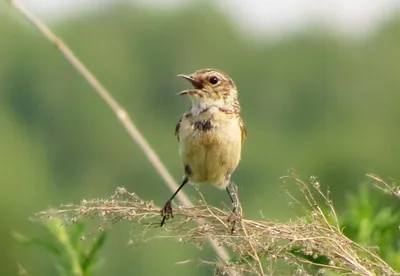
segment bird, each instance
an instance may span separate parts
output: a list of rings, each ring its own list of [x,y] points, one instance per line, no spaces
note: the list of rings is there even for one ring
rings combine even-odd
[[[237,212],[237,205],[234,185],[231,180],[231,176],[237,167],[241,157],[242,144],[247,135],[247,131],[240,114],[240,105],[238,99],[238,90],[232,79],[225,73],[217,69],[200,69],[189,75],[179,74],[178,76],[189,81],[193,88],[178,93],[179,96],[189,95],[193,103],[188,110],[182,115],[175,128],[175,134],[179,143],[179,155],[183,164],[184,175],[181,184],[175,192],[167,201],[161,211],[162,218],[161,226],[163,226],[166,220],[173,217],[172,206],[172,200],[187,183],[196,184],[210,184],[216,187],[227,191],[233,206],[233,213]]]

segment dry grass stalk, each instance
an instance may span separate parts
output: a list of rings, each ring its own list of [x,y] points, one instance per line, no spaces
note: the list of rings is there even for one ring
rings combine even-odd
[[[29,20],[43,35],[47,39],[56,46],[58,50],[62,53],[67,60],[73,67],[90,85],[94,90],[105,102],[110,108],[123,126],[132,139],[140,148],[149,160],[151,164],[173,193],[179,187],[156,153],[135,125],[133,121],[119,103],[113,98],[111,94],[74,54],[64,42],[53,33],[51,29],[32,13],[18,0],[10,0],[11,5]],[[229,259],[229,255],[224,247],[218,246],[211,240],[210,242],[220,259],[227,260]],[[187,206],[193,205],[183,190],[177,196],[180,202]],[[202,223],[201,219],[198,223]]]
[[[207,239],[212,238],[217,244],[229,247],[235,256],[233,260],[203,261],[215,266],[216,275],[226,275],[233,270],[244,274],[257,275],[308,275],[323,274],[333,272],[337,275],[399,275],[387,264],[373,252],[352,241],[343,235],[340,229],[332,203],[329,198],[320,189],[319,184],[315,178],[311,178],[310,184],[306,184],[295,175],[291,175],[282,179],[295,183],[300,189],[304,198],[300,200],[289,193],[291,199],[304,209],[307,215],[288,222],[281,222],[248,220],[244,217],[240,220],[235,234],[231,234],[231,211],[208,205],[202,196],[199,205],[189,207],[180,205],[175,206],[175,218],[166,225],[166,231],[150,233],[154,229],[159,228],[160,216],[160,209],[151,202],[140,199],[136,194],[127,192],[124,188],[117,189],[114,195],[108,199],[83,200],[80,204],[64,205],[58,208],[39,213],[41,217],[66,216],[71,223],[90,218],[100,218],[103,223],[107,224],[123,221],[128,221],[141,228],[140,239],[146,241],[143,237],[154,238],[173,238],[180,242],[202,245]],[[193,222],[199,218],[204,219],[204,223],[200,225]],[[320,199],[328,208],[321,208]],[[302,205],[301,201],[307,202]]]
[[[373,180],[374,180],[373,185],[377,188],[385,193],[392,195],[400,199],[400,186],[397,186],[394,182],[391,184],[389,184],[378,176],[374,174],[366,174],[366,176]]]

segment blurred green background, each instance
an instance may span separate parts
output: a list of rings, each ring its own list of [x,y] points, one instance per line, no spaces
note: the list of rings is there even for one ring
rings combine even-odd
[[[316,174],[322,185],[330,187],[335,205],[339,212],[345,208],[345,195],[356,191],[358,186],[366,182],[365,173],[370,172],[399,179],[400,123],[400,21],[396,13],[382,21],[374,31],[355,38],[324,27],[312,27],[277,38],[269,38],[241,27],[217,5],[196,3],[172,9],[153,9],[147,6],[118,4],[75,16],[50,21],[52,27],[125,108],[178,181],[181,177],[182,170],[177,151],[177,142],[173,134],[176,121],[191,103],[188,99],[175,97],[176,93],[186,88],[188,84],[175,76],[180,73],[190,73],[201,68],[215,67],[227,72],[238,85],[243,117],[248,128],[248,138],[244,143],[242,162],[232,178],[239,187],[241,200],[247,216],[259,219],[261,211],[267,219],[284,220],[291,216],[280,177],[293,167],[305,179]],[[117,186],[122,186],[161,206],[171,193],[140,150],[132,141],[109,109],[52,45],[18,13],[5,3],[0,3],[0,248],[0,275],[15,275],[19,263],[32,275],[57,275],[52,257],[38,248],[22,246],[11,238],[10,232],[14,230],[31,235],[40,235],[37,225],[28,220],[35,212],[64,203],[77,202],[84,198],[109,197]],[[178,245],[174,241],[154,240],[141,245],[128,246],[130,225],[113,228],[100,255],[100,267],[95,275],[195,275],[209,275],[211,268],[193,263],[178,265],[173,263],[189,259],[215,260],[214,254],[207,246],[200,252],[191,245]],[[210,202],[219,206],[229,202],[227,194],[210,187],[201,187],[201,191]],[[192,186],[184,189],[191,196],[197,196]]]

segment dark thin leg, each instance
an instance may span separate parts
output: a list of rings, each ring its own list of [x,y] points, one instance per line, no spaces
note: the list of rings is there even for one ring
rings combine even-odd
[[[236,223],[237,217],[237,212],[238,202],[237,200],[235,188],[232,182],[229,182],[229,184],[226,188],[226,190],[228,193],[233,207],[232,212],[232,216],[228,219],[231,221],[232,219],[233,223],[231,230],[231,234],[233,234],[235,230]]]
[[[173,215],[171,203],[174,198],[185,185],[186,184],[188,183],[188,178],[186,175],[183,180],[181,185],[179,187],[171,197],[165,204],[161,212],[161,214],[163,217],[162,221],[161,222],[161,226],[163,226],[165,222],[169,217],[173,218]]]
[[[236,193],[235,193],[233,185],[232,186],[231,181],[228,186],[227,185],[226,190],[230,198],[233,208],[232,212],[235,213],[236,211],[237,206],[236,197],[235,198]]]

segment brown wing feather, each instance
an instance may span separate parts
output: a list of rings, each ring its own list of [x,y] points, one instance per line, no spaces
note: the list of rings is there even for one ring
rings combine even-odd
[[[175,135],[177,138],[179,142],[179,132],[182,119],[181,117],[180,119],[176,125],[175,130]]]
[[[247,136],[247,130],[243,121],[241,117],[237,118],[239,119],[239,124],[241,131],[242,143],[244,140]]]

